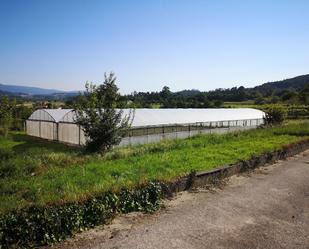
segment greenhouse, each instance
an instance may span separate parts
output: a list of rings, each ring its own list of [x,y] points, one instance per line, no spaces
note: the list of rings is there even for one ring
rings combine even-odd
[[[130,129],[122,140],[119,146],[142,144],[160,141],[164,139],[168,139],[185,138],[199,134],[206,133],[221,133],[238,130],[250,129],[255,128],[262,124],[265,113],[259,110],[248,108],[223,108],[221,109],[135,109],[132,125]],[[39,109],[32,113],[26,123],[27,134],[29,135],[70,144],[81,145],[85,144],[86,140],[82,127],[75,123],[76,112],[72,109]],[[123,116],[130,114],[130,109],[123,109]]]

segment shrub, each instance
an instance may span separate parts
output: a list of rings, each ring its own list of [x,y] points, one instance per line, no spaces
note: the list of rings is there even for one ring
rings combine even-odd
[[[274,125],[283,123],[283,122],[286,117],[287,112],[286,111],[282,106],[276,106],[274,105],[270,107],[269,108],[265,114],[264,121],[265,124],[268,125]]]
[[[30,207],[14,211],[0,217],[0,248],[17,247],[35,247],[39,245],[46,245],[62,240],[76,232],[82,231],[100,224],[105,224],[117,213],[127,213],[133,211],[153,212],[159,205],[162,194],[163,184],[152,182],[147,185],[133,190],[123,189],[117,194],[109,192],[95,196],[85,201],[68,203],[60,205],[52,205],[41,207]]]
[[[108,150],[113,146],[119,144],[126,131],[130,127],[133,117],[131,112],[127,115],[123,116],[123,111],[116,109],[120,97],[119,90],[115,83],[116,79],[112,72],[108,77],[105,73],[105,80],[103,84],[98,86],[98,87],[92,84],[86,84],[86,90],[83,94],[79,96],[79,102],[75,105],[76,115],[76,123],[80,125],[88,139],[87,142],[86,147],[89,152],[104,152]]]
[[[16,104],[15,101],[10,101],[8,97],[6,96],[2,96],[0,99],[0,126],[1,128],[0,135],[2,135],[5,137],[7,137],[9,130],[13,120],[13,109],[14,109]]]

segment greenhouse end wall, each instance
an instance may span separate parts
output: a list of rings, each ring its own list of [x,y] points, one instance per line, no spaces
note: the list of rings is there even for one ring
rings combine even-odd
[[[81,130],[79,126],[75,124],[71,123],[59,123],[58,130],[58,135],[59,133],[58,140],[61,142],[79,145],[81,144],[80,141],[80,130]]]
[[[38,121],[27,120],[26,123],[26,130],[27,134],[31,136],[40,137],[39,128],[40,130],[39,125],[40,127],[40,122]]]
[[[39,137],[44,139],[53,140],[57,140],[57,123],[53,122],[40,121],[32,120],[27,120],[26,123],[26,128],[27,134],[32,136]]]

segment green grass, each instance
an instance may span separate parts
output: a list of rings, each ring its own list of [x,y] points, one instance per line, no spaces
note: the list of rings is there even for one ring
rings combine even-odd
[[[79,200],[89,197],[94,194],[109,190],[117,191],[123,187],[133,187],[151,180],[169,181],[187,174],[193,170],[207,170],[249,158],[254,155],[280,148],[284,145],[308,138],[309,134],[309,122],[293,122],[280,127],[219,135],[208,135],[198,136],[190,139],[167,141],[159,143],[133,147],[115,149],[103,156],[97,155],[83,155],[81,151],[63,145],[29,137],[21,133],[12,133],[9,139],[0,138],[0,213],[5,213],[11,210],[31,205],[41,205]]]
[[[287,112],[287,118],[290,119],[309,119],[309,106],[305,105],[295,104],[280,103],[274,104],[255,104],[254,101],[244,101],[242,102],[225,102],[223,106],[226,108],[252,108],[259,109],[266,112],[271,108],[274,106],[283,107]]]

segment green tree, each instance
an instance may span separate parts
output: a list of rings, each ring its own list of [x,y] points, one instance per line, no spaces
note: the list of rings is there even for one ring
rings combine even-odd
[[[300,100],[302,104],[309,105],[309,84],[305,86],[302,90],[299,95]]]
[[[22,131],[24,128],[25,120],[28,119],[31,114],[32,114],[33,110],[32,106],[27,106],[23,104],[18,104],[14,107],[13,114],[13,123],[10,129]]]
[[[75,122],[81,126],[87,138],[86,148],[88,152],[100,152],[102,153],[108,150],[113,146],[119,144],[122,138],[130,127],[134,117],[134,112],[131,108],[128,113],[124,114],[123,110],[119,109],[116,109],[120,96],[116,82],[116,78],[112,72],[108,75],[105,74],[105,79],[102,85],[97,86],[91,83],[86,83],[85,87],[86,91],[80,95],[76,104],[75,103],[76,118]]]
[[[164,99],[165,99],[171,96],[172,93],[171,92],[169,87],[168,86],[164,86],[161,91],[160,94],[160,96]]]
[[[9,130],[12,124],[13,118],[13,113],[16,102],[15,100],[11,101],[9,99],[7,96],[3,96],[0,100],[0,125],[4,137],[7,137]]]
[[[264,121],[266,125],[275,125],[283,123],[283,122],[287,115],[287,112],[285,108],[281,106],[273,105],[267,109],[265,114]]]
[[[216,100],[214,101],[214,105],[217,109],[218,108],[222,107],[223,103],[223,101],[221,100]]]

